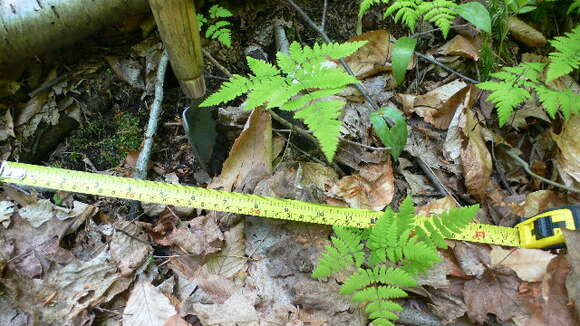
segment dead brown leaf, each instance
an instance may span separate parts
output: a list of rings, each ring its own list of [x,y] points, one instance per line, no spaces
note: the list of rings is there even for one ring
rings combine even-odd
[[[476,47],[473,41],[461,35],[456,35],[454,38],[447,42],[441,47],[438,49],[437,53],[445,55],[453,55],[465,57],[471,59],[475,61],[479,61],[479,51]]]
[[[528,325],[567,326],[578,325],[578,321],[574,315],[574,306],[570,305],[566,288],[566,280],[571,267],[565,256],[556,256],[547,267],[547,271],[541,284],[524,284],[520,289],[520,295],[524,308],[531,316],[524,324]]]
[[[467,314],[471,320],[483,324],[488,318],[487,314],[494,314],[500,321],[508,321],[514,317],[521,314],[521,309],[518,297],[518,292],[520,281],[515,272],[506,267],[497,266],[491,269],[486,269],[484,273],[478,278],[465,282],[464,298],[468,308]]]
[[[461,151],[461,159],[464,172],[465,184],[470,194],[480,201],[484,199],[487,195],[488,187],[490,183],[492,168],[492,159],[482,135],[482,128],[476,120],[471,110],[465,110],[466,119],[465,126],[462,130],[464,140],[467,144]]]
[[[359,79],[364,79],[382,72],[391,70],[391,64],[390,62],[393,46],[391,42],[396,40],[387,30],[376,30],[355,36],[349,40],[350,42],[363,41],[369,41],[356,52],[345,59],[346,63],[350,66],[355,75]]]
[[[566,202],[557,192],[550,190],[540,190],[528,194],[524,202],[519,204],[512,204],[511,206],[513,210],[518,216],[523,217],[527,217],[535,215],[547,209],[567,204]]]
[[[547,41],[543,34],[513,15],[508,18],[508,28],[512,36],[516,39],[530,47],[537,47],[546,44]]]
[[[568,120],[564,121],[561,133],[559,134],[551,133],[552,137],[557,144],[560,151],[557,158],[557,167],[564,184],[578,188],[580,187],[580,141],[578,141],[578,136],[580,133],[580,114],[575,114]]]
[[[494,245],[490,254],[492,265],[499,265],[506,266],[514,270],[520,279],[529,282],[536,282],[542,280],[546,273],[546,269],[551,260],[556,256],[546,251],[537,249],[533,249],[519,248],[507,250]]]
[[[258,107],[253,111],[248,120],[244,129],[240,135],[235,141],[226,160],[223,165],[222,171],[219,177],[215,179],[208,187],[214,189],[219,188],[228,191],[239,190],[252,190],[259,181],[264,177],[272,173],[272,135],[270,114],[263,107]]]
[[[164,246],[175,246],[186,253],[198,256],[204,256],[219,251],[223,245],[224,236],[219,228],[213,215],[208,215],[197,217],[188,222],[183,223],[183,225],[179,226],[163,238],[157,239],[156,242]]]
[[[427,216],[436,215],[441,213],[452,208],[458,207],[456,202],[451,196],[447,196],[442,198],[432,201],[425,205],[416,208],[416,215],[421,216]]]
[[[114,232],[110,245],[110,249],[112,260],[116,263],[120,270],[122,275],[126,277],[130,275],[144,263],[153,252],[153,248],[147,243],[148,239],[146,230],[151,227],[149,224],[142,222],[137,222],[121,221],[116,227],[124,232]],[[141,239],[143,241],[139,241],[133,238]],[[131,235],[132,237],[128,236],[127,234]]]
[[[571,271],[566,281],[566,287],[568,294],[570,300],[575,303],[577,317],[580,313],[580,230],[571,230],[563,229],[563,233],[566,241],[566,245],[568,249],[567,254],[567,259],[570,263]]]
[[[343,177],[328,193],[330,196],[341,199],[348,203],[350,207],[377,210],[382,210],[387,205],[391,203],[395,189],[393,172],[390,159],[386,162],[381,164],[369,164],[360,169],[358,173],[354,175]]]
[[[164,325],[172,316],[176,315],[177,311],[168,298],[158,289],[150,283],[146,281],[141,281],[135,285],[130,295],[123,313],[123,325],[128,326],[155,326]]]
[[[145,89],[145,82],[144,78],[142,74],[143,67],[135,60],[130,58],[122,58],[110,56],[106,56],[105,58],[107,62],[118,77],[122,80],[126,82],[130,85],[135,88],[141,89]]]

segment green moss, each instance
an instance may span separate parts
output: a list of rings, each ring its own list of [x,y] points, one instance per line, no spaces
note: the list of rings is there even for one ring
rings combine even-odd
[[[125,157],[128,150],[138,150],[143,136],[143,132],[140,126],[139,117],[125,112],[118,112],[113,114],[113,118],[105,118],[99,115],[90,120],[73,135],[70,140],[70,146],[67,152],[70,160],[80,162],[85,155],[99,169],[106,169],[114,167],[120,164]]]

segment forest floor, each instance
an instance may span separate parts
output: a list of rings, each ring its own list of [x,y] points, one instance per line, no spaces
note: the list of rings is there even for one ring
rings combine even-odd
[[[311,1],[296,1],[317,24],[324,17],[324,29],[333,41],[368,40],[363,52],[346,59],[372,98],[381,106],[397,107],[405,115],[410,130],[405,151],[395,162],[374,132],[368,115],[374,110],[354,88],[343,95],[347,102],[342,113],[341,141],[333,165],[326,161],[317,144],[277,121],[265,110],[244,111],[240,100],[210,109],[212,113],[189,127],[209,130],[193,140],[209,154],[205,160],[196,158],[183,128],[182,111],[193,104],[180,89],[171,69],[166,73],[162,111],[149,168],[148,180],[375,210],[398,208],[405,197],[412,194],[418,214],[426,216],[459,206],[480,204],[477,222],[512,227],[519,219],[557,206],[578,204],[579,194],[561,187],[578,188],[580,116],[552,120],[531,100],[501,129],[487,93],[437,65],[415,58],[403,84],[397,85],[390,69],[391,37],[409,36],[407,28],[382,18],[383,7],[373,7],[361,22],[364,34],[356,36],[358,1]],[[134,213],[128,200],[0,185],[0,325],[368,325],[364,307],[339,293],[341,277],[316,280],[310,276],[333,231],[330,226],[270,219],[143,202]],[[31,60],[13,79],[18,91],[0,94],[0,159],[132,178],[149,115],[163,46],[150,17],[139,17],[58,52]],[[567,249],[539,250],[448,240],[448,249],[439,251],[443,261],[421,278],[419,287],[409,288],[399,322],[406,325],[578,325],[580,286],[580,233],[566,232]],[[277,1],[246,2],[232,6],[232,46],[228,48],[212,40],[203,40],[207,93],[215,92],[227,77],[225,73],[248,75],[246,55],[276,60],[275,25],[282,26],[289,41],[310,45],[323,40],[290,5]],[[428,23],[418,25],[416,50],[473,79],[481,79],[479,34],[459,20],[446,39]],[[547,53],[507,39],[506,44],[515,62]],[[428,177],[414,159],[420,157],[435,177]],[[533,176],[508,153],[515,153],[530,166]],[[305,128],[301,121],[277,112],[296,127]]]

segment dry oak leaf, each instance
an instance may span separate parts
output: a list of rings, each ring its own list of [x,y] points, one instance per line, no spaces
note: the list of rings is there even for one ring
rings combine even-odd
[[[460,56],[468,58],[478,62],[479,58],[479,51],[476,47],[473,41],[461,35],[456,35],[455,37],[440,47],[436,53],[446,55]]]
[[[253,110],[242,132],[235,141],[231,149],[228,157],[224,163],[220,176],[209,185],[209,188],[215,189],[220,188],[227,191],[241,190],[253,190],[253,187],[264,177],[272,174],[272,126],[270,114],[263,107],[259,107]]]
[[[354,175],[343,177],[336,185],[329,190],[328,195],[337,198],[341,199],[348,203],[350,207],[368,209],[380,211],[392,201],[395,188],[393,170],[389,159],[381,164],[369,164],[360,169],[358,173]]]
[[[575,114],[568,120],[564,121],[561,133],[557,134],[551,133],[552,137],[558,146],[560,152],[557,157],[557,166],[560,176],[566,185],[569,186],[580,187],[580,143],[578,136],[580,133],[580,114]]]
[[[492,159],[482,135],[483,128],[478,124],[471,110],[466,110],[465,115],[466,116],[465,127],[462,129],[463,137],[467,144],[461,151],[461,158],[465,179],[465,184],[470,194],[480,201],[487,196],[487,188],[490,183],[492,168]]]
[[[393,44],[390,42],[396,40],[387,30],[376,30],[358,35],[350,39],[349,42],[364,41],[368,41],[364,46],[358,49],[355,53],[344,59],[351,68],[357,78],[361,80],[385,71],[391,71],[392,67],[390,61],[392,53]]]
[[[523,307],[532,317],[515,321],[519,326],[569,326],[578,325],[579,320],[575,317],[574,306],[569,304],[568,294],[566,288],[566,280],[570,271],[570,265],[565,256],[556,256],[547,267],[547,271],[541,284],[536,283],[524,284],[520,287],[520,298],[523,303]]]
[[[150,226],[148,223],[138,222],[123,221],[115,227],[127,233],[117,232],[114,233],[110,244],[110,249],[112,260],[116,263],[120,270],[122,275],[126,277],[131,274],[142,265],[153,252],[153,249],[150,244],[146,243],[148,239],[147,233]],[[138,241],[126,234],[128,234],[144,241]]]
[[[515,272],[506,267],[501,266],[497,266],[486,270],[480,277],[466,282],[464,290],[464,298],[468,308],[468,316],[473,321],[482,324],[488,319],[488,314],[495,314],[500,321],[507,321],[516,316],[521,315],[521,304],[518,299],[518,290],[520,281]]]
[[[122,322],[123,326],[156,326],[163,325],[178,312],[167,297],[158,289],[150,283],[145,281],[141,281],[135,285],[130,295],[123,313],[123,318]]]
[[[509,267],[514,270],[520,279],[529,282],[537,282],[542,280],[546,273],[546,269],[551,260],[557,256],[544,250],[520,248],[507,250],[497,246],[492,246],[492,250],[490,254],[492,265],[500,265]]]

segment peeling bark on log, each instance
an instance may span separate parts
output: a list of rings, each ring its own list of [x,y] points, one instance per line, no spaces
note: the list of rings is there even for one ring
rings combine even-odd
[[[118,22],[128,16],[146,13],[149,9],[147,0],[0,0],[0,71],[9,64],[34,56],[46,51],[52,50],[69,45],[105,27]]]

